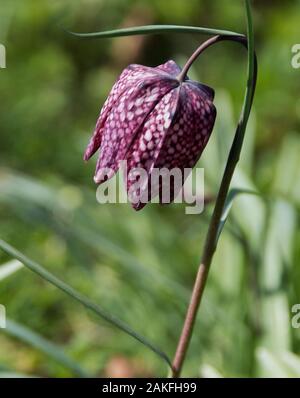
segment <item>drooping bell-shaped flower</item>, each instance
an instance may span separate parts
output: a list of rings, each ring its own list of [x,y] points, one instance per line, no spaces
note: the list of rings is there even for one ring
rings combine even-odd
[[[207,86],[191,80],[187,77],[179,78],[181,70],[173,60],[153,68],[137,65],[131,65],[125,69],[113,87],[111,92],[102,109],[96,125],[95,131],[85,152],[84,159],[88,160],[100,147],[100,153],[96,168],[94,180],[98,185],[112,176],[118,171],[121,161],[127,161],[127,192],[134,191],[135,178],[131,174],[132,170],[139,169],[144,169],[149,180],[133,196],[143,197],[141,190],[147,189],[146,200],[131,200],[135,209],[141,209],[149,200],[153,199],[153,194],[148,193],[151,189],[151,177],[155,169],[177,169],[182,170],[194,167],[207,143],[213,128],[216,116],[216,110],[213,104],[214,91]],[[160,181],[156,190],[154,195],[160,194]],[[169,202],[175,198],[172,191]]]

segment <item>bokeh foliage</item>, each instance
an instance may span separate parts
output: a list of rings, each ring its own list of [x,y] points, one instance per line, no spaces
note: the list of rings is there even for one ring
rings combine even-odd
[[[172,57],[181,65],[204,38],[198,35],[162,35],[86,41],[66,35],[62,27],[85,32],[119,27],[157,23],[200,25],[245,32],[243,2],[221,3],[217,1],[185,0],[102,0],[68,1],[0,0],[0,42],[7,47],[7,69],[0,71],[1,108],[0,177],[0,236],[11,243],[143,334],[155,341],[171,356],[174,351],[199,259],[210,210],[208,205],[203,215],[186,216],[182,205],[162,207],[153,204],[137,214],[127,205],[97,205],[92,179],[93,163],[83,165],[82,154],[103,101],[120,71],[129,63],[158,64]],[[291,68],[291,46],[298,42],[299,1],[265,1],[254,2],[254,15],[260,72],[254,109],[239,167],[233,185],[258,191],[262,197],[242,196],[237,198],[217,251],[184,374],[196,376],[300,376],[300,332],[291,327],[291,305],[300,302],[299,256],[300,252],[299,221],[300,71]],[[28,328],[62,349],[86,372],[93,375],[109,375],[164,376],[166,371],[165,365],[143,346],[117,330],[100,321],[26,269],[20,269],[0,280],[0,302],[6,305],[8,316],[22,328]],[[205,167],[207,193],[214,195],[217,189],[240,110],[245,82],[246,53],[237,46],[228,43],[209,50],[193,68],[192,77],[215,87],[218,118],[213,136],[198,167]],[[58,377],[76,375],[76,369],[16,333],[16,323],[0,334],[0,364],[5,372]],[[10,261],[8,257],[0,253],[1,264]]]

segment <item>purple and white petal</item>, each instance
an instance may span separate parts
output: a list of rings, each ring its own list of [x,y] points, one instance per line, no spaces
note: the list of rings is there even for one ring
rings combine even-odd
[[[166,73],[174,77],[176,77],[180,74],[181,70],[181,68],[172,60],[170,60],[165,63],[156,67],[156,68],[153,69],[161,70]]]
[[[172,90],[162,98],[149,115],[143,126],[139,132],[137,137],[127,158],[127,193],[131,190],[132,185],[136,183],[136,181],[131,174],[132,170],[139,168],[141,168],[146,171],[149,178],[150,176],[156,160],[159,156],[161,149],[178,106],[179,94],[180,90],[179,87]],[[134,207],[140,209],[144,206],[139,202],[133,205]],[[139,195],[141,197],[145,196],[143,190],[140,190]],[[150,195],[151,188],[148,184],[146,188]],[[150,196],[147,200],[151,200]]]
[[[101,144],[103,132],[103,128],[109,114],[111,110],[112,110],[118,99],[130,86],[135,84],[137,81],[141,81],[147,78],[155,76],[156,72],[151,68],[135,64],[130,65],[123,71],[113,87],[100,112],[93,135],[86,149],[84,156],[84,160],[88,160],[99,148]]]
[[[171,90],[178,85],[177,81],[173,79],[159,76],[140,82],[128,90],[118,99],[110,113],[103,128],[103,132],[101,148],[101,152],[96,166],[95,183],[101,183],[105,177],[103,174],[104,169],[110,168],[112,171],[112,175],[118,170],[120,161],[126,159],[127,154],[131,147],[138,131],[145,121],[148,115],[159,101],[163,97]]]

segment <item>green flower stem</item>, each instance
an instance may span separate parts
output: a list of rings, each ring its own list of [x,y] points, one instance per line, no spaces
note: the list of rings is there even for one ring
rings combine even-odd
[[[202,258],[199,266],[191,298],[181,335],[178,343],[176,352],[172,366],[173,371],[172,375],[175,379],[180,376],[193,331],[196,318],[207,280],[212,259],[216,249],[219,235],[219,228],[222,221],[222,216],[234,171],[239,160],[248,120],[250,115],[256,85],[257,75],[257,65],[254,47],[254,39],[251,10],[250,5],[250,0],[245,0],[247,20],[248,73],[248,78],[242,114],[238,124],[221,183],[205,241]],[[209,45],[221,40],[216,38],[212,40]],[[190,68],[188,64],[186,69]]]

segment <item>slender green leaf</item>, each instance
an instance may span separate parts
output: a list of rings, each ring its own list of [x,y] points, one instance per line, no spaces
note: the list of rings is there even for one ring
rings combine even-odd
[[[78,37],[91,39],[92,38],[109,38],[125,36],[140,35],[156,34],[163,33],[198,33],[209,35],[215,35],[238,36],[241,34],[231,31],[201,27],[190,26],[170,25],[147,25],[136,27],[119,29],[104,31],[97,32],[81,33],[71,31],[64,29],[69,33]]]
[[[61,348],[46,339],[35,332],[22,325],[11,320],[7,319],[6,322],[6,327],[4,330],[6,333],[36,348],[69,369],[75,374],[81,377],[88,377],[87,373],[75,362],[65,354]]]
[[[220,220],[218,232],[216,241],[217,239],[217,242],[226,222],[234,201],[237,196],[243,194],[254,195],[259,196],[260,194],[254,191],[246,189],[232,188],[229,192],[227,196],[222,215]]]
[[[171,362],[166,354],[142,336],[133,330],[126,324],[122,321],[108,313],[89,299],[64,282],[59,279],[34,261],[30,259],[13,247],[1,239],[0,240],[0,248],[7,254],[20,261],[28,268],[68,295],[99,316],[134,338],[138,341],[143,344],[155,353],[161,358],[171,367]]]

